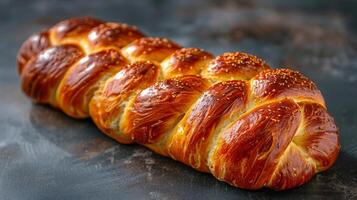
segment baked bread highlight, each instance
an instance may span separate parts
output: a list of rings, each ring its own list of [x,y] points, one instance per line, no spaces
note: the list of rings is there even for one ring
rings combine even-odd
[[[158,153],[180,161],[200,171],[211,173],[218,179],[240,188],[257,189],[264,187],[280,190],[296,187],[305,183],[314,175],[331,167],[338,155],[340,148],[338,130],[333,119],[327,111],[323,97],[314,83],[298,72],[287,69],[272,69],[261,59],[249,54],[240,52],[231,52],[215,57],[210,53],[198,48],[183,48],[169,39],[152,37],[147,37],[135,27],[124,24],[110,23],[87,17],[64,20],[51,28],[31,36],[22,46],[17,57],[18,68],[24,93],[38,103],[48,104],[75,118],[84,118],[91,117],[100,130],[121,143],[139,143]]]

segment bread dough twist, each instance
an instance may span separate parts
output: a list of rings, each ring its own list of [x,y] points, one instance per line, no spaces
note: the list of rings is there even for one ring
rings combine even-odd
[[[173,41],[163,38],[146,37],[136,27],[115,23],[107,23],[97,19],[84,17],[65,20],[50,28],[32,36],[22,45],[18,55],[18,70],[21,76],[23,91],[36,102],[49,104],[60,109],[70,116],[77,118],[91,117],[98,127],[107,135],[122,143],[139,143],[158,153],[180,161],[202,172],[210,172],[218,179],[240,188],[255,189],[266,187],[276,190],[282,190],[295,187],[307,182],[314,174],[327,169],[335,162],[340,148],[338,132],[333,119],[327,112],[324,99],[314,83],[298,72],[287,69],[272,69],[262,60],[246,53],[238,52],[225,53],[216,57],[210,53],[198,48],[182,48]]]

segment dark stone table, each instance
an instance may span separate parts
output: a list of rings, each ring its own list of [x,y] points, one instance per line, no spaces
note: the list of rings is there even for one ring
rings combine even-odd
[[[0,0],[0,7],[0,199],[300,199],[357,199],[357,5],[356,1],[330,1],[320,0],[288,1],[284,0],[224,1],[167,1],[163,0],[141,1],[22,1]],[[252,191],[237,189],[217,180],[210,175],[201,173],[170,159],[159,156],[144,148],[137,145],[122,145],[101,134],[90,120],[74,120],[59,112],[48,107],[33,104],[20,91],[15,62],[16,53],[20,45],[29,35],[62,19],[84,15],[88,15],[108,20],[136,25],[149,35],[170,37],[185,46],[194,46],[204,48],[216,54],[228,51],[244,51],[263,57],[272,67],[286,66],[300,71],[315,81],[325,96],[329,111],[334,117],[340,129],[342,149],[336,164],[328,171],[317,175],[307,184],[298,188],[282,192],[276,192],[267,189]]]

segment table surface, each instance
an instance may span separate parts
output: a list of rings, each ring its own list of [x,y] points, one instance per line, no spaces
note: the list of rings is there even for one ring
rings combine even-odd
[[[140,1],[20,1],[0,0],[0,176],[0,191],[1,199],[223,199],[328,199],[357,199],[357,36],[357,4],[352,1],[326,1],[322,0],[286,1],[282,0],[226,1],[168,1],[162,0]],[[298,188],[278,193],[268,189],[253,191],[242,190],[218,181],[211,175],[198,172],[173,160],[156,155],[147,149],[136,145],[122,145],[103,135],[90,120],[74,120],[60,112],[45,106],[34,104],[20,92],[15,60],[17,51],[22,42],[31,34],[66,18],[84,15],[94,16],[109,21],[123,22],[136,25],[149,35],[168,37],[185,46],[201,47],[217,55],[229,51],[242,51],[254,54],[266,60],[271,66],[278,67],[285,66],[302,72],[316,82],[325,97],[329,111],[334,117],[339,128],[342,148],[338,160],[330,170],[317,175],[307,184]]]

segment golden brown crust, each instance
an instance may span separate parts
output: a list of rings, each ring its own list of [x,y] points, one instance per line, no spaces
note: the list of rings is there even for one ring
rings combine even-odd
[[[76,65],[71,68],[63,79],[59,88],[57,94],[61,109],[67,114],[73,117],[77,118],[81,118],[89,116],[88,107],[89,102],[99,85],[98,81],[99,81],[104,77],[109,77],[124,67],[127,63],[126,59],[118,52],[115,50],[110,49],[101,51],[82,58]]]
[[[233,110],[242,110],[245,106],[247,99],[247,94],[248,88],[246,83],[242,81],[237,81],[220,82],[212,86],[204,92],[200,99],[199,98],[191,111],[187,116],[187,119],[182,119],[182,124],[178,125],[177,131],[170,140],[168,147],[170,155],[176,159],[188,164],[201,171],[208,171],[207,165],[208,147],[218,124],[223,117],[233,112]]]
[[[165,38],[151,37],[146,37],[135,41],[127,46],[123,49],[123,55],[133,61],[147,60],[148,61],[160,62],[180,48],[180,46],[174,42],[170,40]]]
[[[177,124],[179,119],[182,118],[187,110],[192,104],[207,87],[205,80],[197,76],[183,76],[172,79],[168,79],[162,82],[160,82],[140,92],[131,105],[131,109],[125,115],[123,120],[126,120],[121,125],[125,133],[129,134],[135,142],[143,144],[150,143],[154,143],[164,134],[171,129]]]
[[[260,59],[255,56],[245,53],[241,52],[228,52],[230,53],[225,53],[215,58],[212,62],[208,67],[207,71],[205,73],[206,76],[210,76],[217,79],[229,79],[234,80],[238,79],[241,80],[249,80],[259,72],[270,68],[266,63],[266,62]]]
[[[166,78],[169,78],[177,76],[188,75],[199,75],[201,72],[213,58],[213,55],[201,49],[195,48],[183,48],[181,49],[176,51],[170,56],[161,64],[162,66],[163,73]]]
[[[298,99],[310,100],[318,102],[324,105],[324,101],[320,91],[319,91],[314,83],[310,80],[297,71],[293,71],[288,69],[275,69],[271,70],[266,70],[260,73],[255,77],[251,80],[252,84],[252,92],[255,97],[255,102],[260,102],[274,99],[279,98],[286,98],[286,97]]]
[[[95,27],[105,22],[103,22],[103,21],[89,17],[80,17],[78,18],[74,18],[62,21],[54,26],[50,31],[52,32],[52,38],[56,44],[64,40],[69,39],[84,37]]]
[[[211,171],[217,178],[225,180],[235,186],[243,188],[257,189],[263,187],[270,180],[270,176],[274,171],[277,161],[291,142],[300,123],[301,118],[301,114],[299,110],[299,106],[291,100],[283,100],[256,108],[243,116],[231,127],[226,130],[219,136],[217,144],[211,157],[212,161]]]
[[[19,51],[17,56],[17,60],[18,72],[21,74],[25,66],[29,61],[30,59],[35,57],[43,50],[51,46],[51,41],[50,43],[49,35],[47,31],[43,31],[41,32],[33,35],[28,38],[22,45]]]
[[[144,37],[144,34],[139,31],[136,27],[125,25],[127,24],[109,23],[105,23],[99,25],[95,27],[89,32],[88,37],[89,44],[91,49],[101,48],[106,47],[110,47],[112,46],[120,49],[137,39]]]
[[[78,47],[74,45],[65,45],[59,46],[51,47],[43,51],[27,64],[22,73],[22,90],[35,101],[41,103],[49,103],[53,105],[53,106],[57,106],[57,102],[55,98],[55,95],[58,85],[69,68],[76,62],[84,55],[83,51]]]
[[[264,187],[280,190],[296,187],[305,183],[317,173],[330,168],[336,160],[340,149],[338,131],[333,119],[328,113],[321,93],[313,82],[298,72],[286,69],[270,69],[266,62],[254,56],[240,52],[225,53],[215,58],[208,52],[195,48],[182,48],[174,42],[163,38],[148,38],[134,27],[123,24],[108,23],[92,18],[85,17],[66,20],[45,31],[31,37],[20,48],[17,59],[23,91],[36,102],[49,104],[59,108],[72,117],[82,118],[91,116],[96,125],[107,135],[122,143],[140,143],[156,152],[173,158],[204,172],[210,172],[217,178],[237,187],[252,189]]]
[[[316,103],[304,102],[299,105],[303,108],[304,118],[304,122],[300,132],[295,136],[294,141],[297,145],[301,147],[313,160],[317,162],[317,170],[321,171],[325,170],[330,167],[334,163],[337,158],[338,153],[340,148],[339,141],[338,130],[336,126],[333,118],[329,115],[324,107]]]
[[[267,186],[275,190],[283,190],[288,189],[299,186],[309,181],[316,172],[316,166],[312,163],[307,161],[305,157],[296,146],[292,145],[292,147],[288,147],[286,151],[279,161],[275,171],[274,170],[272,178],[267,184]]]
[[[317,103],[303,102],[299,104],[302,114],[303,112],[302,122],[290,145],[280,159],[275,171],[274,172],[268,186],[276,190],[283,190],[299,186],[310,180],[315,173],[328,169],[336,161],[338,153],[340,149],[339,142],[338,131],[332,118],[323,106]]]
[[[111,137],[116,139],[123,143],[131,143],[133,142],[130,135],[126,134],[119,129],[119,125],[121,114],[119,113],[123,112],[123,106],[120,105],[125,101],[138,90],[145,89],[156,82],[159,74],[159,67],[156,65],[148,61],[141,61],[130,64],[120,71],[107,81],[103,87],[99,91],[92,100],[90,104],[90,108],[91,116],[98,127],[105,133]]]

